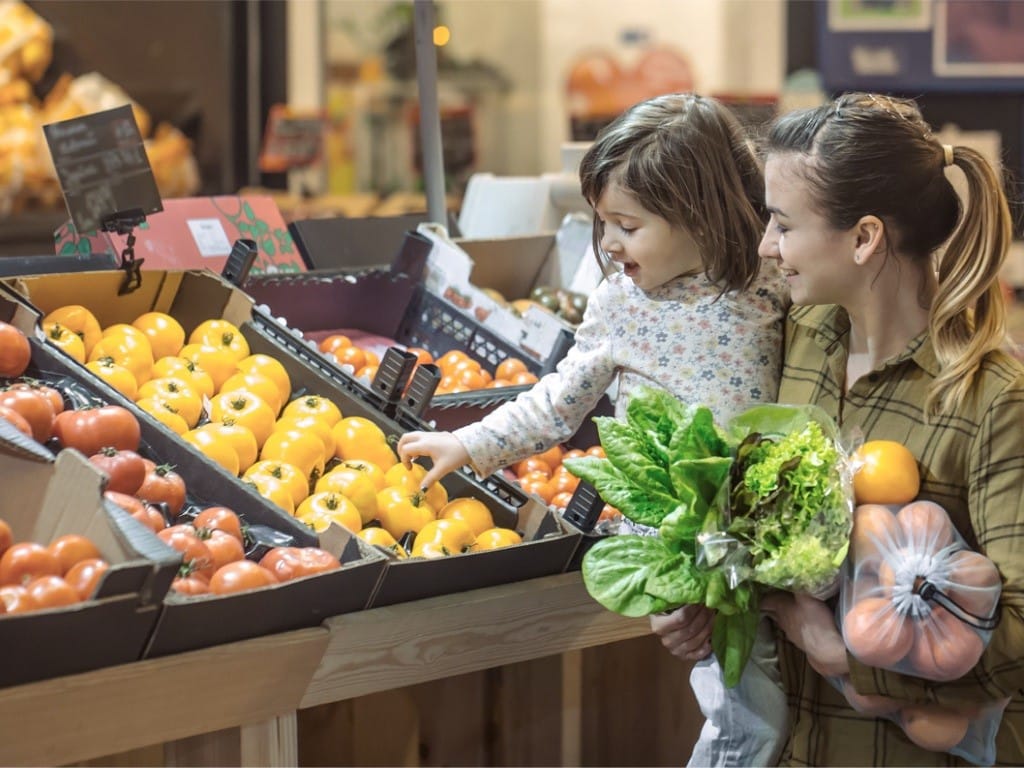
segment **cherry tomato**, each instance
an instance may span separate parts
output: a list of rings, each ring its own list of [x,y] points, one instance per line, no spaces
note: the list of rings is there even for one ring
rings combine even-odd
[[[144,476],[143,480],[135,494],[138,498],[151,503],[165,503],[169,512],[173,517],[177,517],[184,505],[186,498],[186,485],[184,480],[179,474],[175,472],[172,465],[165,464],[152,467]]]
[[[244,559],[226,565],[217,570],[210,582],[210,591],[215,594],[222,595],[266,587],[278,583],[277,577],[269,570],[249,560]]]
[[[0,376],[14,378],[22,375],[28,366],[31,356],[31,348],[28,340],[24,333],[14,326],[4,322],[0,322]]]
[[[50,575],[59,576],[62,572],[60,562],[46,547],[34,542],[18,542],[9,547],[0,559],[0,584],[23,585],[29,581],[40,576]]]
[[[101,558],[102,556],[95,544],[88,538],[82,535],[73,533],[63,535],[53,540],[46,549],[57,559],[60,565],[60,574],[64,575],[74,566],[83,560]]]
[[[89,461],[109,477],[107,489],[116,492],[135,495],[141,486],[146,477],[146,467],[141,456],[132,450],[120,450],[108,446],[102,448],[96,453],[89,457]]]
[[[245,543],[240,518],[233,510],[222,506],[204,508],[193,520],[194,527],[199,530],[218,530],[226,532],[237,539],[241,543]]]
[[[109,569],[109,563],[101,558],[90,558],[76,562],[64,576],[65,581],[76,590],[81,600],[88,600],[92,598],[102,577]]]
[[[260,565],[270,571],[282,582],[339,569],[341,565],[340,561],[333,555],[319,548],[313,547],[275,547],[268,551],[260,561]]]
[[[89,457],[108,446],[123,450],[138,451],[141,437],[140,425],[134,414],[121,406],[107,405],[99,407],[64,411],[53,420],[53,432],[62,447],[74,447]]]

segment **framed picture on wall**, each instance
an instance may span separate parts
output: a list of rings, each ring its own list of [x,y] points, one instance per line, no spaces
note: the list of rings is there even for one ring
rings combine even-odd
[[[932,51],[934,72],[938,75],[948,77],[1024,77],[1024,3],[1020,0],[939,0],[936,4]]]
[[[843,32],[852,31],[883,31],[928,30],[932,24],[931,11],[933,0],[828,0],[828,28],[833,31]]]

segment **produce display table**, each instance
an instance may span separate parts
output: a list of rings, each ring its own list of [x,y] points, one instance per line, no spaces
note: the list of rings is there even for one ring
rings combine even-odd
[[[586,594],[578,572],[574,572],[332,617],[321,627],[276,635],[5,689],[0,700],[0,722],[6,723],[0,759],[3,765],[67,764],[164,743],[164,764],[215,765],[298,765],[296,710],[557,654],[572,654],[582,649],[649,634],[647,620],[630,620],[605,611]],[[565,759],[572,760],[573,719],[570,715],[561,724]]]

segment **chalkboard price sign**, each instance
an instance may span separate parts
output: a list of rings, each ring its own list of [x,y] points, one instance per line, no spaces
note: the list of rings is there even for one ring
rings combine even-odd
[[[46,125],[44,131],[68,210],[77,231],[83,233],[109,227],[112,221],[125,218],[127,212],[141,217],[164,210],[140,133],[130,106],[124,106]]]

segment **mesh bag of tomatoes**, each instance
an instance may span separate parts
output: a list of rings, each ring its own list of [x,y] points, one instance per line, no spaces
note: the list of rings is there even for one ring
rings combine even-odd
[[[863,664],[942,683],[960,678],[977,664],[998,621],[1001,580],[997,567],[987,557],[969,548],[942,506],[925,499],[903,504],[862,503],[855,508],[849,556],[840,581],[839,620],[844,641],[850,653]],[[994,736],[1005,702],[982,708],[948,708],[936,704],[908,705],[883,697],[861,697],[846,680],[841,687],[854,708],[889,717],[899,724],[913,741],[933,751],[951,752],[978,764],[989,764],[994,757]]]

